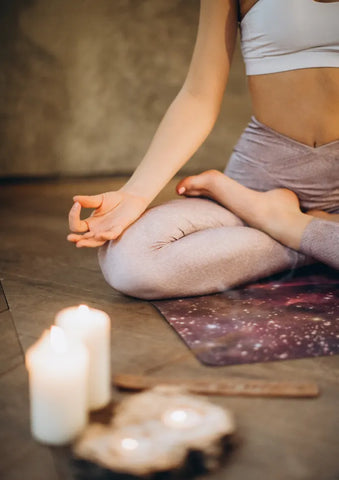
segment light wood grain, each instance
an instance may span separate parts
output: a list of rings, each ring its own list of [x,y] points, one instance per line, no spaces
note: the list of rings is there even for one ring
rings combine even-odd
[[[56,311],[67,306],[82,303],[107,311],[112,320],[112,373],[152,376],[158,384],[161,380],[220,383],[236,378],[241,381],[252,379],[276,383],[286,382],[317,383],[322,395],[313,398],[222,395],[211,397],[211,401],[234,412],[241,442],[224,467],[217,471],[203,476],[203,480],[245,479],[258,480],[274,477],[274,480],[329,480],[338,477],[339,380],[339,356],[311,358],[222,367],[210,367],[200,364],[172,329],[149,302],[127,297],[111,289],[105,282],[98,266],[96,251],[75,248],[66,241],[67,229],[67,213],[72,201],[72,196],[78,193],[98,193],[121,186],[125,178],[58,182],[47,181],[34,184],[2,185],[0,189],[0,265],[1,279],[21,343],[26,350],[53,321]],[[34,443],[30,434],[26,371],[23,365],[8,371],[0,377],[0,391],[2,410],[0,421],[0,477],[5,480],[15,480],[19,478],[49,479],[53,480],[102,479],[104,475],[91,465],[76,465],[68,449],[51,449]],[[165,201],[174,197],[175,179],[163,192],[160,200]],[[113,402],[132,394],[116,388],[113,397]],[[11,356],[12,345],[4,339],[0,347]]]
[[[183,387],[192,393],[197,393],[210,395],[260,397],[309,397],[313,398],[319,396],[319,389],[317,384],[313,382],[271,381],[237,378],[221,379],[217,380],[205,379],[194,380],[190,379],[172,379],[164,377],[154,377],[143,375],[117,374],[113,376],[113,384],[121,388],[135,390],[141,390],[151,388],[160,385],[171,385]]]

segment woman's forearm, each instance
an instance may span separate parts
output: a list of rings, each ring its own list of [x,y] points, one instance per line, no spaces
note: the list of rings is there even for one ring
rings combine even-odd
[[[150,203],[168,182],[192,156],[202,144],[212,129],[219,113],[220,108],[227,81],[237,34],[237,13],[236,2],[232,0],[201,0],[198,31],[197,37],[188,73],[182,88],[168,109],[159,126],[144,157],[132,176],[122,189],[127,192],[144,198]]]
[[[209,99],[193,95],[187,89],[182,88],[168,109],[161,122],[142,161],[126,184],[121,189],[130,193],[143,197],[150,203],[168,182],[192,156],[202,144],[212,129],[218,115],[220,107]]]

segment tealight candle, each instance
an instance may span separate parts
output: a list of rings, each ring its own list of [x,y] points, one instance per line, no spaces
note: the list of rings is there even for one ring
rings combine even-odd
[[[120,443],[120,444],[122,451],[126,452],[132,451],[137,449],[139,445],[139,443],[136,439],[132,438],[123,438]]]
[[[89,353],[89,378],[88,393],[89,409],[98,409],[103,407],[109,403],[111,398],[111,369],[110,354],[111,350],[110,345],[110,318],[106,313],[100,310],[90,308],[84,304],[79,306],[67,308],[58,313],[56,317],[55,323],[62,328],[73,338],[83,341],[87,348]]]
[[[45,331],[40,339],[27,350],[26,357],[26,364],[29,374],[30,408],[31,414],[31,429],[33,437],[39,441],[53,445],[59,445],[70,442],[82,431],[87,422],[88,416],[87,412],[88,358],[88,353],[83,343],[70,341],[66,338],[64,332],[59,327],[53,326],[50,331]]]
[[[198,425],[202,422],[202,415],[196,410],[192,408],[179,407],[166,410],[162,417],[162,419],[165,425],[171,428],[180,429],[185,429],[192,428]]]
[[[112,436],[110,442],[110,451],[112,455],[119,457],[122,463],[127,462],[128,465],[130,462],[137,463],[143,463],[146,457],[148,457],[154,453],[154,447],[150,439],[136,432],[124,432],[122,431]]]

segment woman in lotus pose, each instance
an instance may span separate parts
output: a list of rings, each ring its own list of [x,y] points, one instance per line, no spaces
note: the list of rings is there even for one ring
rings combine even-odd
[[[198,34],[188,74],[182,87],[163,118],[142,161],[132,176],[121,189],[93,196],[76,196],[69,217],[72,234],[67,237],[79,247],[99,247],[99,262],[107,282],[117,290],[133,296],[148,299],[209,294],[317,260],[339,270],[339,1],[286,0],[201,0]],[[241,33],[241,44],[252,101],[254,115],[237,143],[224,173],[213,170],[183,179],[177,186],[177,193],[186,197],[146,210],[152,200],[197,150],[209,134],[217,118],[227,81],[239,25]],[[85,220],[80,219],[81,207],[94,208],[93,214]]]

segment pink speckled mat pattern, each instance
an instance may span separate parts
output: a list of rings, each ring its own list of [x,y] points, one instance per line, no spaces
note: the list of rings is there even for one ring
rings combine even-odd
[[[274,361],[339,354],[339,272],[320,266],[312,266],[282,275],[217,294],[194,297],[153,301],[152,303],[176,331],[181,338],[203,364],[214,366],[230,365]]]

